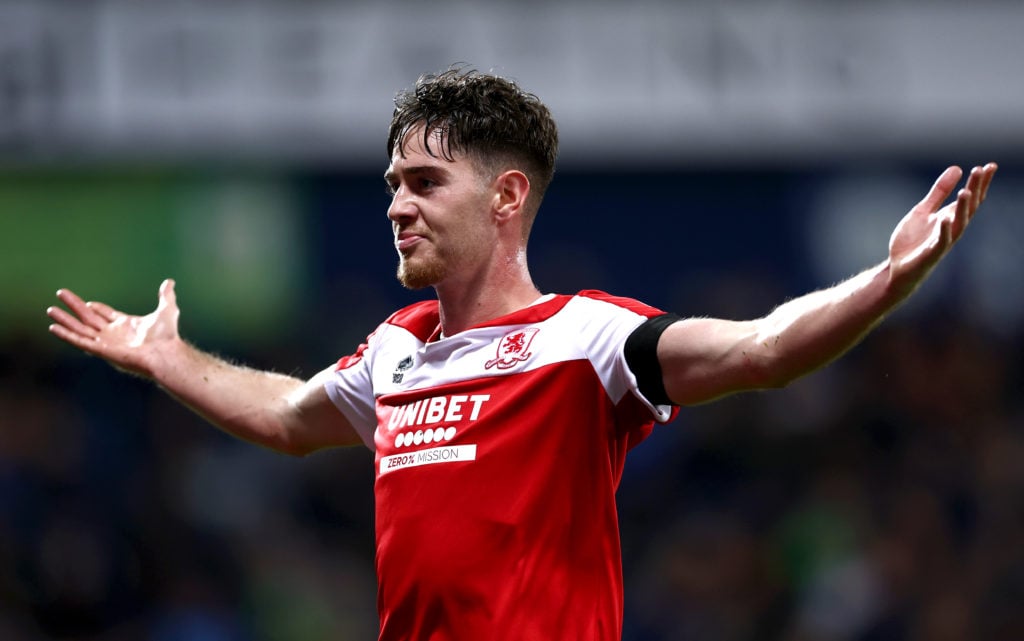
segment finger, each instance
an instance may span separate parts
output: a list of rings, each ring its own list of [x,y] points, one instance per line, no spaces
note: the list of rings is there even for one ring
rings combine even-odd
[[[981,189],[981,183],[983,174],[981,167],[974,167],[971,171],[965,189],[970,193],[969,206],[967,213],[969,217],[973,217],[973,215],[977,210],[980,205]]]
[[[95,312],[106,321],[113,322],[119,314],[121,313],[104,303],[96,301],[91,301],[86,303],[87,307]]]
[[[963,173],[959,166],[950,166],[939,176],[929,191],[919,204],[918,206],[923,208],[929,212],[935,212],[950,195],[962,176]]]
[[[972,215],[973,200],[973,196],[970,190],[964,188],[958,192],[953,219],[949,221],[950,235],[951,240],[956,240],[961,236],[969,221]]]
[[[946,219],[941,222],[940,227],[940,241],[939,248],[940,252],[937,256],[942,256],[951,246],[957,237],[954,233],[955,220]],[[958,197],[958,211],[960,202]]]
[[[971,188],[974,194],[975,211],[980,206],[984,199],[984,186],[988,179],[989,181],[988,173],[984,167],[978,167],[976,174],[975,185]]]
[[[982,167],[976,167],[972,172],[971,181],[969,181],[968,188],[971,189],[975,196],[973,204],[973,208],[970,213],[972,219],[981,204],[986,198],[989,186],[991,182],[995,172],[998,167],[995,163],[989,163]]]
[[[52,324],[47,328],[50,332],[62,340],[90,354],[98,355],[97,349],[99,342],[94,338],[90,338],[74,331],[61,324]]]
[[[61,326],[70,331],[93,340],[98,336],[98,330],[83,323],[76,317],[60,307],[53,306],[46,309],[48,316]]]
[[[57,298],[67,306],[83,323],[98,330],[102,328],[106,323],[101,317],[88,307],[80,297],[70,290],[64,289],[57,290]]]
[[[987,195],[989,186],[998,168],[998,164],[989,162],[984,167],[984,173],[981,188],[981,199],[983,202]]]

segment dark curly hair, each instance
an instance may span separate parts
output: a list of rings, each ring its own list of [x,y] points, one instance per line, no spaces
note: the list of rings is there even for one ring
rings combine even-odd
[[[548,108],[534,95],[523,91],[515,82],[501,77],[455,67],[437,75],[429,74],[420,77],[414,88],[400,92],[396,97],[387,143],[387,152],[390,159],[397,148],[404,157],[405,138],[409,131],[422,124],[423,145],[429,154],[452,160],[455,152],[468,154],[484,169],[496,172],[510,165],[522,170],[530,180],[535,209],[553,177],[558,144],[557,128]],[[431,150],[430,139],[435,130],[440,132],[440,150]]]

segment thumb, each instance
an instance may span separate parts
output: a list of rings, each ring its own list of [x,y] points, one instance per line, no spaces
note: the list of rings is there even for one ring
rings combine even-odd
[[[163,281],[159,289],[159,294],[158,307],[176,306],[175,281],[169,278]]]

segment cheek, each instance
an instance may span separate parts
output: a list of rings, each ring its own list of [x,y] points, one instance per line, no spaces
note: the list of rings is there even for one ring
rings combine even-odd
[[[479,208],[467,208],[460,215],[454,216],[445,226],[443,236],[449,240],[451,245],[462,247],[482,247],[489,249],[493,244],[495,231],[484,217]]]
[[[469,253],[473,255],[486,255],[491,254],[496,243],[496,238],[495,229],[491,226],[481,222],[475,224],[466,226],[461,235],[460,243],[465,253]]]

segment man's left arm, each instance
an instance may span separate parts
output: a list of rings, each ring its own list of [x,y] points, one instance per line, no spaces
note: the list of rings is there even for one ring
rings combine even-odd
[[[801,376],[822,367],[851,348],[915,290],[959,238],[985,198],[997,165],[993,163],[974,168],[954,201],[942,206],[963,176],[960,167],[950,167],[942,173],[923,200],[902,219],[890,238],[888,258],[882,263],[839,284],[789,301],[759,320],[743,321],[697,318],[682,320],[667,327],[658,341],[657,354],[667,395],[675,403],[689,406],[737,392],[783,386]]]

